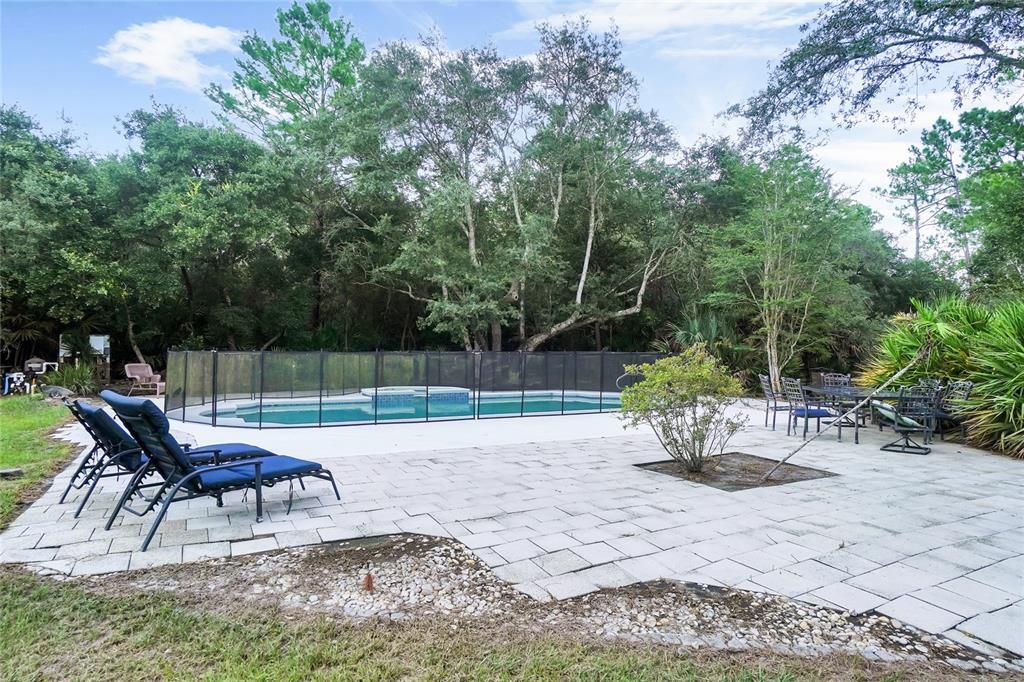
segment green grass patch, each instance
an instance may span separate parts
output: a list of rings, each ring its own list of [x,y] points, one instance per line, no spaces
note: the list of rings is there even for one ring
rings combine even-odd
[[[29,491],[42,480],[53,473],[71,456],[72,448],[69,444],[55,441],[45,436],[57,426],[69,420],[71,416],[66,407],[49,403],[36,396],[14,396],[0,399],[0,469],[11,468],[20,468],[24,470],[24,476],[14,479],[0,479],[0,528],[5,527],[12,519],[18,504]]]
[[[427,680],[659,680],[755,682],[832,679],[837,661],[752,664],[749,657],[692,658],[665,647],[581,643],[552,637],[531,636],[511,637],[480,632],[453,631],[441,623],[382,623],[347,625],[325,618],[288,622],[278,612],[217,614],[179,603],[167,594],[108,596],[90,592],[76,585],[56,583],[12,570],[0,571],[0,650],[0,679],[70,679],[341,680],[364,681],[404,679]],[[843,665],[843,679],[863,679],[860,674]]]

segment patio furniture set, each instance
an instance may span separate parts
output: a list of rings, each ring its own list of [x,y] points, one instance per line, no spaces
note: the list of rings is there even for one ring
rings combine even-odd
[[[855,443],[859,443],[859,428],[870,420],[882,430],[888,425],[899,437],[880,448],[887,451],[926,455],[931,451],[930,444],[936,432],[943,441],[948,427],[958,428],[962,440],[965,436],[965,426],[959,407],[970,395],[973,385],[970,381],[954,381],[944,384],[934,379],[922,379],[917,385],[879,391],[873,388],[853,385],[850,374],[822,373],[820,385],[804,385],[798,378],[782,377],[782,392],[775,391],[768,376],[758,375],[765,401],[765,424],[775,430],[778,412],[785,412],[787,420],[787,435],[797,433],[799,420],[803,420],[803,439],[807,437],[810,421],[815,420],[819,432],[822,419],[834,421],[840,441],[843,428],[853,428]],[[871,401],[860,405],[869,396]]]
[[[289,484],[288,513],[291,509],[294,482],[305,490],[304,478],[314,478],[330,482],[336,497],[341,500],[333,475],[319,463],[276,454],[258,447],[241,443],[214,444],[193,448],[179,443],[170,433],[168,420],[160,408],[148,399],[133,398],[105,389],[100,394],[120,419],[120,424],[104,410],[79,400],[64,402],[94,441],[93,446],[78,465],[60,499],[62,504],[72,489],[86,489],[73,516],[78,517],[101,479],[127,474],[131,476],[105,524],[109,531],[122,510],[141,517],[155,510],[156,515],[140,549],[145,552],[172,503],[204,497],[215,497],[218,507],[223,506],[223,495],[236,491],[255,491],[256,522],[263,521],[263,488],[285,483]]]

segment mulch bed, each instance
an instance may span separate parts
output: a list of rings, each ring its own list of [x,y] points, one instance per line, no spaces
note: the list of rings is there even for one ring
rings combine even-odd
[[[730,492],[754,488],[780,485],[837,475],[827,471],[785,463],[775,472],[769,480],[762,483],[761,479],[778,461],[737,452],[731,452],[712,457],[701,473],[689,473],[682,464],[675,460],[666,460],[635,465],[640,468],[680,478]]]

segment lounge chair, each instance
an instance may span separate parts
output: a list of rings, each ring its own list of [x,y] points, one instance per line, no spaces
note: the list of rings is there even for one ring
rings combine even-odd
[[[340,496],[332,474],[318,463],[274,454],[259,457],[222,462],[216,455],[212,464],[193,464],[179,443],[171,436],[167,419],[163,412],[149,400],[132,398],[105,389],[100,395],[114,410],[149,459],[132,477],[106,524],[108,531],[122,509],[141,516],[159,506],[156,517],[140,549],[146,551],[171,503],[208,496],[216,498],[218,507],[223,505],[222,497],[227,492],[255,490],[257,523],[263,520],[262,488],[289,482],[288,512],[292,505],[291,485],[297,480],[304,489],[303,478],[307,477],[330,481],[338,500]],[[154,486],[157,490],[141,511],[127,507],[127,502],[141,492],[142,481],[147,477],[154,474],[163,480]]]
[[[87,503],[100,479],[134,473],[149,460],[138,444],[105,410],[79,400],[64,402],[73,415],[94,440],[94,446],[79,463],[58,503],[63,503],[72,489],[88,488],[73,515],[77,518]],[[236,443],[210,445],[192,449],[182,446],[192,464],[208,464],[217,459],[223,461],[272,455],[269,451],[249,445]]]
[[[124,365],[125,376],[129,380],[130,384],[128,395],[130,396],[136,390],[152,391],[157,396],[162,394],[166,384],[161,381],[161,375],[154,373],[151,366],[146,363],[129,363]]]
[[[872,408],[878,416],[880,428],[883,423],[888,423],[899,436],[896,440],[880,447],[885,451],[924,455],[931,453],[930,444],[935,427],[935,417],[938,392],[926,384],[901,389],[900,393],[895,405],[872,400]],[[915,434],[921,434],[921,444],[911,437]]]

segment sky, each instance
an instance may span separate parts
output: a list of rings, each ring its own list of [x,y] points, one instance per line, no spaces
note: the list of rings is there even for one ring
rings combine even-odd
[[[355,33],[371,49],[385,41],[416,38],[438,30],[452,49],[490,43],[505,55],[531,55],[537,47],[535,24],[587,17],[596,31],[618,26],[624,45],[624,62],[641,82],[640,105],[657,110],[674,128],[682,145],[693,144],[702,135],[732,134],[739,122],[719,115],[730,105],[744,100],[765,84],[770,64],[800,40],[799,25],[814,17],[821,3],[798,0],[766,0],[741,2],[676,0],[567,0],[556,2],[537,0],[333,1],[334,10],[352,23]],[[194,120],[214,122],[212,105],[201,91],[208,83],[226,81],[238,53],[237,42],[248,32],[276,36],[275,11],[284,2],[48,2],[5,0],[0,5],[0,95],[4,104],[21,106],[51,132],[67,126],[80,137],[83,149],[98,154],[122,151],[128,146],[118,130],[117,118],[156,102],[177,107]],[[928,97],[926,107],[906,130],[894,130],[890,125],[868,124],[833,132],[814,154],[855,197],[882,215],[881,227],[894,234],[905,249],[910,242],[892,208],[874,189],[886,185],[886,170],[906,159],[908,147],[937,116],[956,116],[950,95],[940,92]]]

